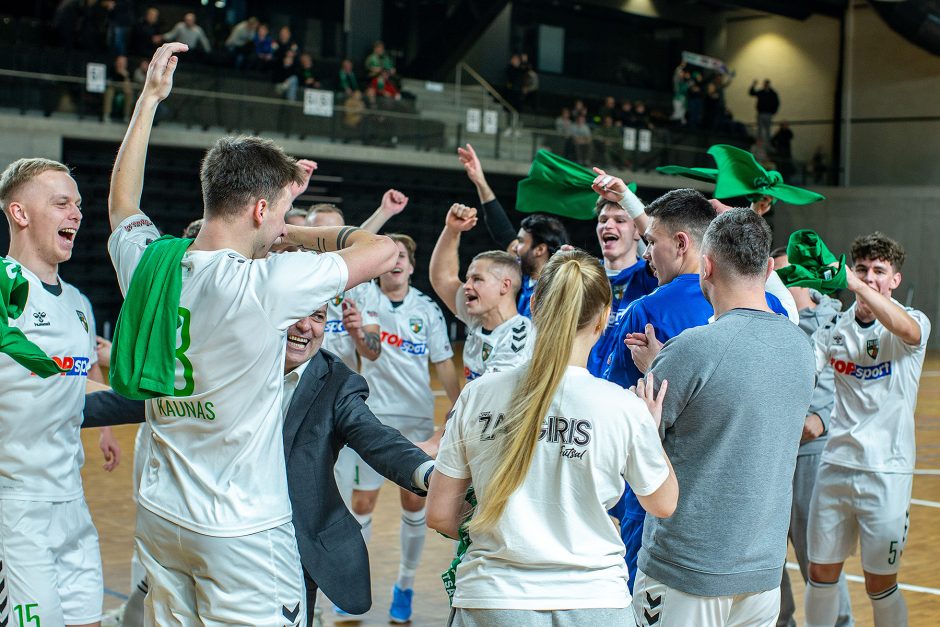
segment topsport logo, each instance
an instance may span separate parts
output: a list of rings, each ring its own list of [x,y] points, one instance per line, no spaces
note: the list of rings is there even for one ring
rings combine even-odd
[[[382,330],[381,335],[381,341],[399,348],[407,354],[418,356],[425,355],[428,351],[427,344],[423,343],[418,343],[407,340],[395,334],[390,334]]]
[[[853,377],[862,381],[873,380],[885,377],[890,376],[892,372],[892,362],[889,361],[869,366],[861,366],[856,363],[833,358],[831,358],[830,363],[837,373]]]
[[[337,334],[347,332],[341,320],[328,320],[325,325],[324,330],[327,333],[332,333]]]
[[[64,370],[60,376],[87,376],[91,366],[89,357],[55,356],[50,357],[56,364],[60,368]]]

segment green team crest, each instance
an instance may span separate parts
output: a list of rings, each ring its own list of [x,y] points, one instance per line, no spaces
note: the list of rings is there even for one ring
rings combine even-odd
[[[482,352],[482,358],[485,362],[489,357],[493,349],[492,345],[487,343],[483,343]]]
[[[342,303],[344,299],[345,293],[341,293],[334,297],[331,302],[336,306],[340,306]]]
[[[86,333],[89,332],[89,326],[88,321],[83,311],[79,310],[75,310],[76,313],[79,320],[82,324],[86,331]]]
[[[876,359],[878,355],[879,351],[879,341],[876,337],[875,339],[867,340],[866,345],[866,352],[872,359]]]
[[[415,333],[420,333],[423,328],[423,320],[420,318],[411,318],[409,321],[410,329]]]

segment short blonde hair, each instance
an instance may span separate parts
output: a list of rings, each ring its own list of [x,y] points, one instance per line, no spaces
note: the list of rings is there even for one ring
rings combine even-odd
[[[35,178],[47,171],[58,171],[70,173],[69,168],[60,162],[43,158],[24,158],[13,161],[0,175],[0,208],[5,210],[16,192]]]
[[[488,262],[493,273],[500,278],[510,278],[512,286],[513,295],[517,294],[522,284],[522,275],[520,265],[518,259],[514,256],[504,251],[500,251],[492,250],[479,253],[473,258],[471,262],[480,261],[480,260]]]

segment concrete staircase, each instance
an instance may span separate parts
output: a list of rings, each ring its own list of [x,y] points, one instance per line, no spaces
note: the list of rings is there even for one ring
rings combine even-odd
[[[530,162],[534,155],[532,132],[522,128],[513,133],[509,130],[509,116],[495,100],[478,84],[463,84],[459,89],[459,106],[457,102],[458,87],[451,83],[430,83],[414,79],[402,79],[402,89],[415,95],[417,111],[424,117],[445,123],[446,144],[456,149],[457,144],[471,143],[482,160],[497,159],[526,162]],[[465,128],[467,108],[499,112],[499,127],[496,136],[482,133],[468,133]]]

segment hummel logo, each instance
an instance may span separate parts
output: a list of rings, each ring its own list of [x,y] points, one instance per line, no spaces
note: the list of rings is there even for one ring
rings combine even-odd
[[[658,623],[661,617],[661,611],[654,613],[650,613],[650,609],[654,610],[662,605],[663,601],[663,595],[659,595],[654,598],[647,590],[646,595],[646,602],[649,607],[649,609],[644,608],[644,617],[648,626],[654,625]]]
[[[34,321],[34,326],[39,327],[46,326],[50,326],[51,323],[45,321],[47,314],[44,312],[38,311],[33,313]]]
[[[292,624],[295,622],[298,616],[300,608],[300,603],[296,603],[294,610],[289,610],[286,605],[282,605],[282,615]]]
[[[654,599],[649,592],[646,592],[647,602],[650,608],[654,609],[660,606],[662,602],[662,595],[660,595]]]

